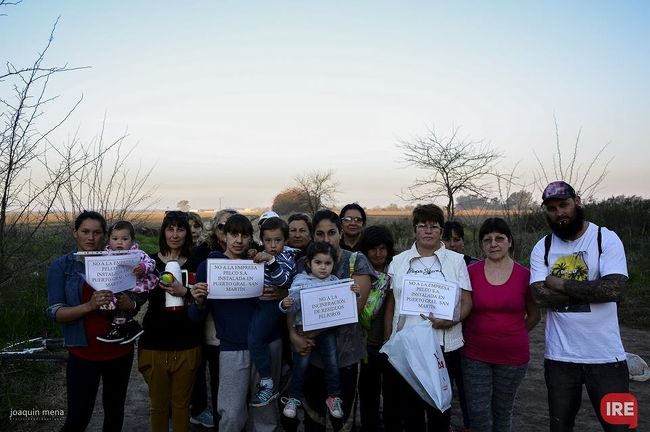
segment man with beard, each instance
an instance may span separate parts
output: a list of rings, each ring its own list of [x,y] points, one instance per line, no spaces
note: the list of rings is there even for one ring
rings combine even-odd
[[[536,302],[547,309],[545,336],[545,377],[548,393],[550,431],[572,431],[581,402],[583,384],[587,389],[588,394],[604,431],[628,430],[626,425],[609,425],[600,416],[600,400],[608,393],[625,393],[629,391],[627,363],[619,332],[617,313],[617,302],[627,282],[627,266],[623,245],[615,233],[585,220],[581,199],[570,185],[562,181],[549,183],[542,194],[542,202],[552,234],[540,240],[531,253],[531,288]]]

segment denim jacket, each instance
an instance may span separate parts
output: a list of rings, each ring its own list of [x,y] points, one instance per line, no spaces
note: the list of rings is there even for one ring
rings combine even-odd
[[[74,250],[52,262],[48,272],[47,284],[48,304],[47,313],[49,317],[55,320],[55,316],[58,309],[63,306],[76,306],[81,304],[81,298],[83,285],[85,281],[85,267],[83,261],[74,256]],[[87,342],[83,317],[79,319],[61,324],[63,330],[65,345],[70,347],[83,346],[87,346]]]

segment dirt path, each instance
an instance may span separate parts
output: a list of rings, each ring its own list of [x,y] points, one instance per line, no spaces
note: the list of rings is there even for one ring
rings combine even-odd
[[[527,374],[519,390],[515,405],[513,429],[516,432],[542,432],[548,430],[548,417],[546,389],[543,373],[543,359],[544,347],[543,322],[531,333],[531,360]],[[137,369],[137,361],[134,361],[126,404],[126,413],[123,431],[132,432],[150,431],[148,413],[149,409],[149,399],[146,385]],[[639,355],[650,363],[650,332],[622,327],[621,332],[626,351]],[[638,431],[650,431],[650,381],[644,382],[630,381],[630,389],[639,402],[639,424]],[[599,431],[601,428],[594,414],[585,391],[583,394],[583,404],[576,421],[576,431],[583,432]],[[100,401],[102,396],[98,396],[95,413],[88,429],[90,431],[100,431],[103,417],[103,412]],[[30,430],[57,430],[61,425],[60,421],[47,424],[39,424]],[[452,422],[453,426],[460,426],[461,422],[457,404],[454,402]],[[194,430],[208,430],[201,427],[195,427]]]

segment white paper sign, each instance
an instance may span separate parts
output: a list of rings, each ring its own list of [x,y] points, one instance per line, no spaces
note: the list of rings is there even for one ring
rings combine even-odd
[[[334,284],[312,288],[307,288],[300,290],[300,298],[303,330],[307,331],[358,322],[357,305],[357,300],[356,295],[351,289],[352,281],[345,281]]]
[[[140,252],[124,254],[93,256],[86,256],[84,260],[85,264],[85,271],[86,281],[94,290],[109,290],[115,293],[135,288],[136,276],[133,272],[134,268],[140,264]]]
[[[427,315],[431,312],[437,318],[449,320],[453,320],[454,316],[454,312],[459,293],[457,284],[454,282],[438,280],[434,280],[425,277],[411,276],[404,276],[401,297],[399,308],[399,313],[405,315],[418,315],[422,314]]]
[[[208,298],[213,299],[229,299],[259,297],[263,294],[264,280],[264,264],[257,264],[250,260],[208,259],[207,266]]]

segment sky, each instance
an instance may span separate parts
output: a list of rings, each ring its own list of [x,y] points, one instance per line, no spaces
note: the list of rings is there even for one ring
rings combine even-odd
[[[606,178],[596,196],[635,195],[650,197],[648,168],[650,144],[650,3],[644,1],[452,2],[424,1],[278,1],[118,1],[106,2],[24,0],[19,6],[5,7],[0,22],[0,60],[19,66],[29,64],[44,46],[55,22],[60,17],[46,63],[52,65],[87,66],[91,68],[57,75],[49,84],[48,93],[57,96],[42,119],[44,126],[61,117],[82,95],[83,102],[52,139],[63,144],[75,136],[87,141],[97,136],[106,117],[105,137],[111,140],[128,133],[127,144],[134,149],[126,168],[153,167],[150,183],[158,186],[159,208],[175,208],[178,201],[188,199],[192,208],[269,207],[276,193],[294,184],[294,177],[313,170],[333,170],[339,183],[338,204],[356,201],[367,207],[391,204],[406,205],[400,196],[424,171],[405,165],[399,143],[426,135],[431,128],[445,136],[458,126],[464,139],[483,140],[504,156],[498,165],[503,172],[514,170],[522,183],[531,184],[538,165],[534,152],[551,172],[556,120],[563,152],[570,153],[579,132],[579,164],[583,170],[606,143],[600,166],[611,159]],[[541,193],[536,186],[529,187],[537,198]]]

